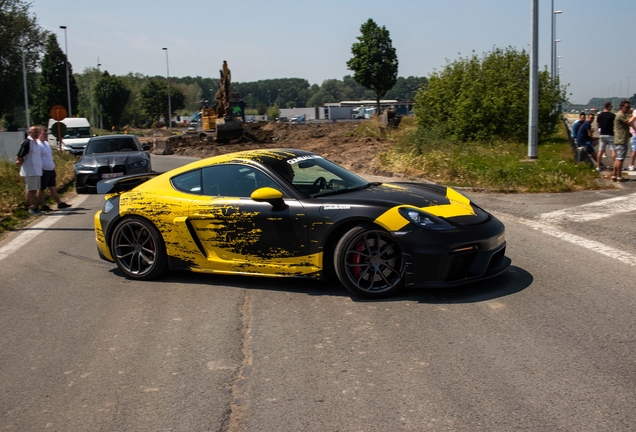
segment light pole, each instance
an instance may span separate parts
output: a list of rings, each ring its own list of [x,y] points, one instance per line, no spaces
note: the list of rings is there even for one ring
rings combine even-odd
[[[28,131],[31,125],[30,124],[30,118],[28,100],[27,78],[26,69],[25,55],[24,50],[25,49],[24,45],[24,40],[25,39],[21,38],[22,63],[23,78],[24,88],[24,101],[25,105],[26,123],[26,127]]]
[[[172,133],[172,129],[171,116],[172,115],[171,108],[171,95],[170,91],[169,72],[168,50],[168,48],[167,47],[161,48],[166,51],[166,55],[167,75],[167,79],[168,97],[169,109],[168,116],[169,128]]]
[[[65,46],[66,68],[66,79],[67,85],[68,107],[68,117],[72,117],[71,96],[70,89],[69,72],[68,57],[67,34],[67,27],[65,26],[59,26],[61,27],[59,28],[64,30],[65,42]]]
[[[102,108],[101,103],[98,108],[99,108],[99,129],[103,129],[103,121]],[[98,79],[102,78],[101,77],[101,75],[100,68],[101,64],[99,61],[99,56],[97,59],[97,63]]]
[[[552,40],[551,47],[551,77],[554,78],[556,74],[555,58],[556,54],[555,35],[556,37],[556,15],[562,13],[562,10],[554,11],[554,0],[552,0],[551,5],[551,14],[552,12],[551,21],[551,42]]]
[[[281,105],[280,94],[281,90],[279,87],[278,92],[278,96],[277,101],[279,109],[280,109]]]

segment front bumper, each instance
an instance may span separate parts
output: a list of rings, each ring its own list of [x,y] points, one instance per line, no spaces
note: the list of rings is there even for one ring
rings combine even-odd
[[[455,232],[439,232],[425,238],[414,233],[402,233],[398,236],[403,249],[405,261],[405,282],[407,286],[416,287],[450,287],[469,283],[493,277],[502,273],[511,265],[511,260],[505,256],[506,245],[505,236],[505,228],[497,219],[492,218],[487,222],[477,226],[472,226],[465,230],[459,229]]]

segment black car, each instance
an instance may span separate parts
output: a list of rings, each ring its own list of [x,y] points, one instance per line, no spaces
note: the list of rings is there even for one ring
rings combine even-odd
[[[443,186],[417,183],[371,183],[318,155],[295,149],[261,149],[221,155],[198,161],[162,174],[154,173],[102,180],[98,186],[100,193],[111,194],[94,219],[98,251],[103,259],[114,262],[128,278],[146,280],[156,278],[169,269],[187,269],[195,272],[280,277],[308,277],[322,279],[335,275],[353,295],[372,298],[392,295],[404,287],[448,287],[496,276],[508,268],[511,260],[505,256],[505,229],[502,223],[457,191]],[[130,190],[135,180],[140,183]]]
[[[132,174],[143,174],[151,171],[151,161],[149,152],[150,146],[141,144],[135,135],[107,135],[91,138],[88,142],[82,156],[77,162],[74,169],[75,173],[76,189],[78,193],[96,193],[98,180],[119,177]]]

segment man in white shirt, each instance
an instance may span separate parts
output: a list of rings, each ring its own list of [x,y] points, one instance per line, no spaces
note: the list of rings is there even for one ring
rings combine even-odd
[[[26,200],[28,208],[28,212],[32,215],[40,215],[41,213],[37,208],[36,198],[37,192],[40,188],[41,182],[42,168],[41,147],[36,141],[40,132],[38,126],[32,126],[29,130],[28,137],[24,140],[19,149],[17,156],[16,164],[20,167],[20,176],[25,177],[26,191]]]
[[[62,209],[70,207],[70,205],[64,202],[62,202],[57,192],[56,183],[56,176],[55,165],[52,154],[52,149],[47,141],[48,137],[48,132],[46,128],[42,128],[39,136],[38,143],[41,147],[42,171],[41,184],[38,193],[38,199],[40,204],[40,208],[44,211],[50,211],[49,206],[45,204],[45,192],[48,187],[51,196],[57,204],[58,209]]]

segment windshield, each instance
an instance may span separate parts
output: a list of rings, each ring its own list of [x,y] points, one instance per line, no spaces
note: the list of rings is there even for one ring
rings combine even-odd
[[[290,159],[273,167],[273,169],[289,182],[291,183],[293,187],[304,195],[311,197],[315,197],[361,189],[367,186],[368,182],[343,168],[317,155],[307,155]]]
[[[66,136],[65,134],[64,138],[90,138],[91,136],[91,131],[90,127],[68,127],[66,131]]]
[[[133,138],[121,138],[119,139],[94,139],[89,141],[84,152],[85,155],[94,154],[116,152],[130,152],[132,151],[137,152],[141,150],[135,142]]]

